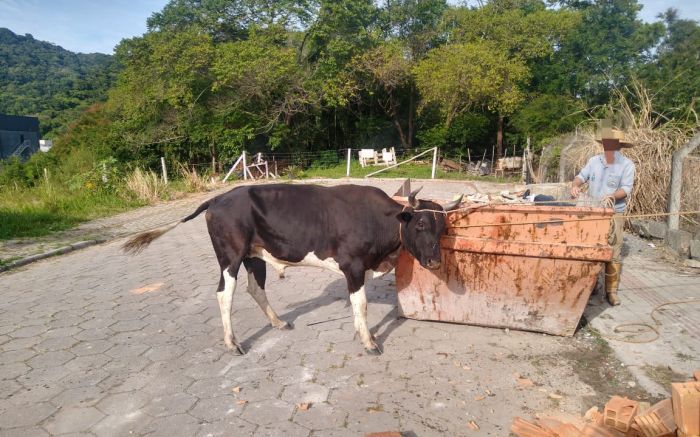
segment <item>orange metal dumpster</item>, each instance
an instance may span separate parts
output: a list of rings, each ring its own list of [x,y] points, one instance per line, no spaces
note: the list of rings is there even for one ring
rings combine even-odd
[[[439,270],[426,270],[405,251],[401,253],[396,268],[396,282],[400,315],[412,319],[441,321],[534,331],[567,336],[573,335],[604,263],[610,260],[612,253],[607,241],[612,211],[601,208],[540,206],[516,204],[481,206],[475,205],[472,210],[449,213],[447,234],[442,239],[442,264]]]

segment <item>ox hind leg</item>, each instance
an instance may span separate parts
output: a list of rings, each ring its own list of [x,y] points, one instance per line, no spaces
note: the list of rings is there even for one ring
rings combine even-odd
[[[219,263],[221,271],[219,284],[216,291],[216,295],[219,306],[223,327],[225,344],[229,350],[236,351],[242,355],[246,352],[233,334],[231,315],[233,297],[237,283],[237,277],[243,256],[238,254],[244,253],[243,248],[244,244],[235,244],[237,241],[228,241],[212,233],[209,213],[207,213],[207,217],[213,247]]]
[[[266,272],[266,262],[258,258],[246,258],[243,262],[248,273],[248,283],[247,290],[260,307],[267,317],[273,327],[283,330],[291,328],[288,323],[279,319],[278,315],[270,305],[267,298],[265,290]]]
[[[224,335],[224,341],[228,349],[236,351],[242,355],[245,354],[245,351],[234,335],[232,327],[231,313],[233,296],[235,291],[237,281],[236,279],[239,266],[233,266],[229,264],[227,267],[223,266],[218,288],[216,294],[222,320]]]
[[[346,270],[345,273],[353,311],[355,329],[361,340],[368,354],[373,355],[381,355],[381,350],[374,340],[369,330],[367,323],[367,302],[365,288],[366,277],[363,270],[358,269],[356,272]]]

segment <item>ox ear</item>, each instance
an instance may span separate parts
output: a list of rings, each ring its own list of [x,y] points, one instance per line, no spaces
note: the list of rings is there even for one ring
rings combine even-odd
[[[413,216],[413,210],[409,208],[403,211],[396,215],[396,218],[400,221],[405,223],[409,223],[411,220]]]

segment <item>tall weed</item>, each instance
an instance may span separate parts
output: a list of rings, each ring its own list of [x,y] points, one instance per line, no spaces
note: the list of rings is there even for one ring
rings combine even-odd
[[[139,200],[149,203],[154,203],[159,200],[167,198],[168,191],[167,186],[163,180],[153,171],[143,171],[137,167],[132,173],[126,176],[125,183],[127,190]]]

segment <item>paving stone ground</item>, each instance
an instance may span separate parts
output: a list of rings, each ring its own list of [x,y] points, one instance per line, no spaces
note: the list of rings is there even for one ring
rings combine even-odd
[[[85,436],[360,436],[367,432],[398,430],[417,436],[507,435],[513,416],[540,413],[566,417],[578,415],[607,396],[611,385],[617,389],[645,382],[622,370],[635,365],[642,370],[646,357],[625,352],[598,361],[601,340],[587,328],[571,339],[532,333],[399,319],[392,274],[368,284],[368,322],[385,352],[380,356],[367,356],[355,334],[343,278],[330,272],[312,268],[289,269],[283,280],[268,272],[268,297],[282,319],[294,324],[293,331],[275,331],[245,289],[247,276],[241,273],[234,301],[233,329],[249,353],[236,356],[224,349],[220,318],[214,292],[218,279],[217,264],[201,216],[168,233],[136,257],[121,254],[118,240],[36,263],[0,275],[0,436],[80,435]],[[634,291],[634,280],[644,281],[645,295],[613,309],[594,300],[587,311],[591,324],[608,334],[619,314],[632,311],[628,318],[648,314],[644,302],[673,298],[668,290],[683,288],[686,294],[698,296],[699,278],[667,267],[659,260],[631,256],[623,278],[623,299]],[[691,309],[659,312],[661,338],[653,347],[673,356],[676,347],[697,348],[697,330],[688,333],[698,314]],[[426,196],[448,198],[460,189],[459,184],[426,183]],[[694,366],[697,353],[673,368],[681,374]],[[515,382],[518,375],[532,379],[534,387],[522,388]],[[397,181],[376,182],[390,192],[398,186]],[[470,419],[480,426],[477,432],[467,427]],[[635,273],[641,269],[648,273],[645,280]],[[638,384],[636,394],[647,395]],[[312,404],[306,411],[300,403]]]

